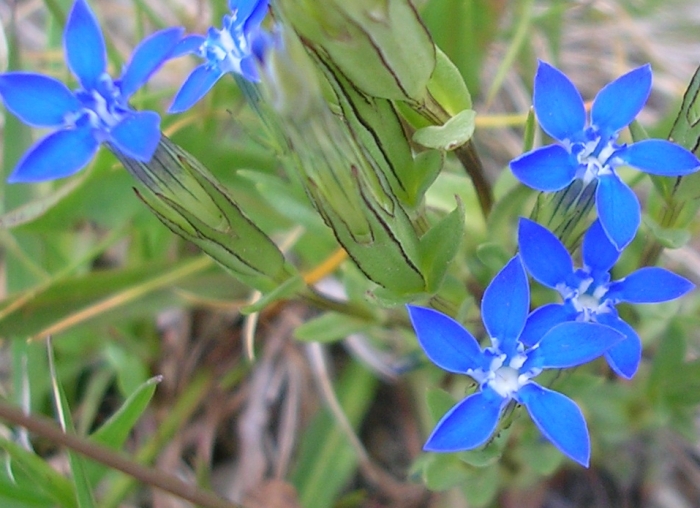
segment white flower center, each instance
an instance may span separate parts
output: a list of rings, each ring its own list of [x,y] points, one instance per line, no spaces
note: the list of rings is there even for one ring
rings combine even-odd
[[[610,159],[618,147],[614,143],[612,139],[609,140],[601,147],[602,138],[599,137],[586,143],[578,144],[580,151],[576,154],[578,163],[583,167],[576,176],[583,180],[584,185],[586,185],[600,176],[608,174],[612,172],[612,168],[610,164]]]
[[[491,378],[486,384],[502,397],[507,398],[511,397],[515,393],[529,380],[529,376],[522,374],[515,368],[508,366],[503,366],[496,370]]]

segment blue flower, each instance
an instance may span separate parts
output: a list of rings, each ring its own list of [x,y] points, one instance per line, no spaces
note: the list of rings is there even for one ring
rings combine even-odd
[[[195,54],[206,61],[191,73],[181,87],[168,111],[173,114],[187,110],[204,96],[222,76],[228,73],[235,73],[253,82],[259,81],[255,55],[258,50],[255,46],[265,40],[260,25],[267,12],[268,0],[229,0],[231,15],[224,15],[222,30],[210,27],[206,37],[198,34],[190,35],[182,39],[172,57],[188,54]]]
[[[487,288],[482,301],[482,318],[492,346],[482,349],[474,337],[456,321],[432,309],[408,306],[409,313],[420,344],[432,362],[450,372],[469,375],[479,384],[480,390],[457,404],[439,422],[423,448],[428,451],[449,452],[472,449],[485,443],[495,431],[502,412],[511,399],[524,405],[542,434],[567,456],[586,467],[589,463],[590,445],[587,426],[580,410],[572,400],[531,380],[545,369],[573,367],[595,359],[620,340],[623,335],[609,327],[590,323],[566,322],[553,327],[535,344],[525,344],[519,339],[525,326],[529,308],[529,289],[526,274],[519,256],[515,256],[496,276]]]
[[[628,379],[636,373],[641,359],[641,341],[633,328],[619,317],[615,306],[620,302],[637,303],[657,303],[679,298],[695,286],[686,279],[660,267],[648,267],[642,268],[617,281],[611,281],[610,270],[621,255],[604,232],[600,221],[594,222],[585,235],[582,248],[583,268],[575,269],[566,248],[552,233],[537,223],[521,218],[519,228],[519,242],[520,254],[525,265],[535,280],[559,292],[565,303],[544,305],[532,313],[521,338],[526,345],[536,344],[549,329],[560,323],[568,321],[593,322],[609,326],[621,332],[626,338],[605,353],[608,363],[617,374]]]
[[[139,44],[119,80],[113,80],[107,73],[105,42],[94,14],[84,0],[76,0],[67,20],[64,36],[64,45],[68,66],[79,81],[80,87],[72,93],[63,83],[49,76],[25,72],[11,72],[0,74],[0,95],[7,109],[31,126],[59,129],[38,142],[25,154],[9,178],[8,182],[35,182],[65,177],[73,174],[87,165],[103,141],[126,155],[144,162],[149,161],[160,139],[159,116],[154,111],[136,112],[128,105],[128,100],[148,79],[168,56],[182,36],[182,28],[166,29],[150,36]]]
[[[699,169],[700,162],[691,152],[669,141],[653,139],[640,141],[629,145],[616,143],[619,131],[631,123],[646,102],[651,89],[651,70],[649,65],[637,68],[605,86],[596,96],[592,105],[590,123],[587,123],[583,100],[573,84],[562,72],[541,61],[535,77],[533,103],[538,120],[544,131],[560,143],[539,148],[524,154],[511,162],[510,167],[517,178],[526,185],[541,191],[555,191],[565,188],[575,179],[580,178],[587,184],[597,179],[596,199],[597,211],[604,231],[619,251],[634,238],[640,222],[640,210],[638,200],[632,191],[614,171],[617,166],[628,165],[654,175],[673,176],[686,175]]]

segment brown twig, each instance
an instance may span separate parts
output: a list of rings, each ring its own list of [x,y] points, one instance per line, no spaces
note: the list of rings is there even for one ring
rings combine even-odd
[[[238,506],[210,492],[204,491],[194,485],[183,482],[176,477],[155,469],[145,467],[126,458],[103,446],[96,444],[74,435],[65,433],[50,420],[44,417],[26,414],[20,409],[4,401],[0,401],[0,419],[22,427],[53,442],[66,447],[102,464],[131,476],[143,483],[147,484],[206,508],[239,508]]]

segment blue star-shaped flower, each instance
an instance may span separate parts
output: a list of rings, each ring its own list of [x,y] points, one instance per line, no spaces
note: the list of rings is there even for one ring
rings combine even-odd
[[[102,142],[108,143],[127,156],[145,162],[149,161],[156,148],[161,135],[159,126],[160,118],[154,111],[136,112],[128,105],[128,100],[148,79],[170,54],[182,36],[182,28],[171,28],[155,33],[140,43],[118,80],[113,80],[107,73],[105,42],[95,17],[85,0],[76,0],[69,14],[64,34],[64,47],[68,66],[79,81],[80,87],[74,93],[58,80],[41,74],[22,72],[11,72],[0,74],[0,95],[7,109],[31,126],[59,129],[39,141],[25,154],[9,178],[8,182],[36,182],[69,176],[83,168],[91,159]]]
[[[626,338],[605,353],[608,363],[617,374],[629,379],[636,373],[641,357],[641,341],[632,327],[620,318],[615,307],[619,302],[638,303],[656,303],[668,301],[682,296],[695,286],[684,278],[660,267],[648,267],[642,268],[617,281],[611,281],[609,271],[621,255],[604,232],[600,221],[594,222],[585,235],[582,248],[583,267],[575,270],[571,258],[563,244],[549,231],[540,225],[527,219],[521,218],[519,229],[519,242],[520,254],[525,265],[535,280],[546,286],[557,290],[565,302],[561,304],[549,304],[539,308],[531,314],[521,339],[527,345],[535,344],[550,329],[560,323],[567,321],[595,322],[609,326],[621,332]]]
[[[181,87],[168,111],[172,113],[182,112],[188,109],[203,97],[225,73],[236,73],[253,82],[260,81],[256,65],[255,54],[258,50],[256,44],[266,40],[259,27],[268,10],[268,0],[229,0],[230,14],[224,15],[222,30],[210,27],[206,37],[198,34],[190,35],[182,39],[172,57],[188,54],[195,54],[206,61],[191,73]]]
[[[573,367],[595,359],[624,337],[611,327],[591,323],[575,322],[560,323],[553,327],[535,344],[524,344],[520,338],[529,312],[529,289],[526,274],[519,256],[515,256],[496,276],[487,288],[482,301],[482,319],[493,346],[482,349],[474,337],[456,321],[432,309],[408,306],[409,313],[420,344],[432,362],[447,371],[471,376],[480,386],[480,390],[457,404],[439,421],[423,449],[430,451],[449,452],[472,449],[485,443],[494,432],[504,408],[512,399],[525,406],[540,431],[567,456],[586,467],[589,463],[590,445],[587,426],[580,410],[572,400],[531,380],[545,369]]]
[[[560,71],[544,62],[540,62],[535,76],[533,104],[538,120],[544,131],[560,143],[539,148],[524,154],[511,162],[510,167],[517,178],[526,185],[541,191],[556,191],[566,187],[577,177],[588,183],[597,179],[596,202],[598,214],[605,232],[619,251],[634,238],[640,222],[640,210],[638,201],[632,190],[615,174],[615,167],[628,165],[652,174],[666,176],[680,176],[696,171],[700,166],[700,161],[688,150],[666,140],[649,139],[628,145],[616,143],[619,131],[631,123],[646,102],[651,89],[651,70],[649,65],[639,67],[608,84],[597,94],[592,105],[590,123],[587,123],[583,100],[572,82]]]

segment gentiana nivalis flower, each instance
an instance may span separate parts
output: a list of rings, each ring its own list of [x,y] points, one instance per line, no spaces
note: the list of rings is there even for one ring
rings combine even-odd
[[[527,152],[511,162],[510,167],[517,178],[526,185],[541,191],[555,191],[565,188],[575,179],[580,178],[585,184],[597,179],[596,204],[599,218],[605,232],[619,251],[634,238],[640,222],[640,207],[636,196],[614,171],[616,167],[627,165],[651,174],[665,176],[681,176],[696,171],[700,166],[700,162],[690,151],[669,141],[654,139],[645,140],[630,144],[616,144],[619,132],[631,123],[645,104],[651,89],[651,68],[646,65],[633,70],[605,86],[593,100],[589,123],[581,96],[573,84],[563,73],[546,63],[540,62],[535,76],[533,104],[538,120],[544,131],[559,142]]]
[[[539,308],[532,313],[521,339],[527,346],[537,343],[548,330],[560,323],[569,321],[594,322],[617,328],[626,338],[604,353],[608,363],[618,375],[630,379],[636,372],[640,362],[642,345],[639,337],[632,327],[620,318],[615,307],[619,303],[657,303],[672,300],[689,292],[694,286],[690,281],[663,268],[657,267],[642,268],[617,281],[611,281],[610,270],[619,258],[620,253],[607,237],[599,221],[594,222],[585,235],[582,248],[583,267],[575,270],[571,258],[563,244],[546,228],[530,220],[521,218],[519,229],[519,245],[521,258],[533,278],[542,284],[558,291],[565,302],[558,304],[549,304]]]
[[[260,26],[268,10],[268,0],[228,0],[231,13],[224,16],[221,29],[210,27],[206,36],[195,34],[184,37],[174,52],[173,57],[189,54],[194,54],[205,60],[188,77],[176,95],[168,111],[173,114],[187,110],[204,96],[222,76],[228,73],[235,73],[252,82],[259,81],[255,55],[257,42],[267,40]]]
[[[450,372],[469,375],[479,384],[479,390],[454,406],[438,423],[424,447],[427,451],[450,452],[473,449],[487,442],[496,429],[501,414],[508,403],[513,400],[526,407],[534,422],[546,438],[571,459],[585,466],[590,462],[590,443],[586,423],[578,406],[568,397],[537,384],[533,379],[545,369],[574,367],[599,357],[623,338],[622,334],[610,327],[592,323],[566,322],[553,327],[535,344],[525,344],[520,339],[529,311],[529,290],[526,273],[519,256],[515,256],[496,276],[485,291],[481,307],[484,326],[491,340],[491,346],[482,349],[476,339],[455,320],[434,310],[408,305],[409,314],[420,344],[431,361],[441,368]]]
[[[84,0],[76,0],[68,16],[64,34],[64,48],[68,66],[79,81],[80,88],[72,92],[60,81],[48,76],[26,72],[9,72],[0,74],[0,95],[6,108],[26,123],[34,127],[57,128],[55,132],[42,139],[27,152],[9,178],[8,182],[36,182],[69,176],[80,170],[91,160],[101,143],[106,142],[129,157],[145,162],[151,158],[160,138],[160,119],[157,113],[149,111],[138,112],[129,107],[128,100],[149,78],[168,57],[182,36],[182,28],[171,28],[155,33],[140,43],[119,79],[114,80],[106,73],[107,63],[105,42],[94,14]]]

